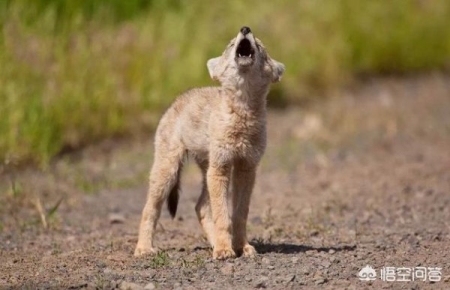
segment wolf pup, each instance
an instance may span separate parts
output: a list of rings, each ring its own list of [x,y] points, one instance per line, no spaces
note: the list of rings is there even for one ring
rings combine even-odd
[[[169,212],[173,218],[176,213],[179,196],[180,175],[185,158],[189,155],[196,161],[203,174],[203,189],[195,208],[200,223],[213,249],[213,259],[226,259],[242,255],[247,256],[254,256],[257,250],[248,243],[246,228],[251,193],[254,185],[257,166],[265,150],[266,144],[266,99],[270,84],[280,80],[285,68],[283,64],[271,59],[259,38],[255,38],[249,27],[242,27],[236,37],[232,39],[221,56],[208,60],[207,65],[211,78],[220,82],[221,86],[193,89],[179,96],[163,116],[156,130],[154,160],[150,175],[148,195],[141,219],[138,242],[135,251],[135,256],[158,252],[152,242],[163,203],[167,199]],[[228,206],[229,193],[231,197],[231,213]]]

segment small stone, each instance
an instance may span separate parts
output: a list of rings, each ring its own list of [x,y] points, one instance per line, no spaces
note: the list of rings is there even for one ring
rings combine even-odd
[[[136,283],[126,282],[125,281],[120,284],[120,290],[143,290],[144,288]]]
[[[106,267],[106,263],[102,261],[97,261],[99,262],[96,262],[97,267],[101,268],[105,268]]]
[[[234,265],[230,263],[226,263],[221,269],[222,270],[220,270],[222,274],[227,275],[232,275],[234,272]]]
[[[253,225],[259,225],[263,224],[262,218],[258,216],[251,218],[250,221]]]
[[[329,268],[331,264],[331,263],[327,261],[323,261],[321,264],[321,266],[323,266],[325,268]]]
[[[325,283],[326,281],[327,280],[322,277],[319,276],[315,278],[314,281],[316,285],[320,285]]]
[[[105,268],[103,271],[104,274],[111,274],[113,272],[112,269],[108,268]]]
[[[296,264],[297,262],[298,264],[299,258],[300,257],[294,257],[291,259],[292,263]]]
[[[215,264],[211,263],[206,263],[205,266],[206,269],[210,271],[215,269]]]
[[[249,282],[253,280],[251,279],[253,279],[251,275],[246,275],[244,279],[245,279],[245,281]]]
[[[314,256],[316,254],[316,250],[308,250],[305,252],[307,256]]]
[[[289,283],[294,281],[296,277],[296,275],[290,275],[286,277],[285,280],[286,283]]]
[[[266,264],[270,264],[270,259],[267,258],[267,257],[263,257],[265,258],[262,258],[261,262],[262,260],[262,263]]]
[[[299,279],[297,282],[297,284],[302,285],[306,285],[306,281],[303,279]]]
[[[143,288],[146,290],[151,290],[156,289],[156,288],[155,284],[150,282],[151,283],[149,283]]]
[[[320,235],[318,234],[320,233],[316,230],[312,230],[310,233],[310,236],[313,237]]]
[[[125,218],[123,214],[117,213],[110,213],[109,216],[109,220],[111,224],[115,224],[122,223],[125,221]]]
[[[114,289],[118,289],[120,285],[120,281],[118,280],[111,280],[110,283],[111,288]]]
[[[270,270],[274,270],[275,268],[275,266],[271,265],[269,265],[268,268]]]
[[[334,254],[336,251],[333,249],[331,249],[327,252],[330,254]]]
[[[108,260],[121,262],[125,261],[129,258],[128,255],[119,253],[114,253],[113,255],[109,255],[106,257]]]
[[[270,279],[266,276],[261,276],[260,278],[255,285],[255,288],[265,288],[267,287],[267,283],[269,280]]]

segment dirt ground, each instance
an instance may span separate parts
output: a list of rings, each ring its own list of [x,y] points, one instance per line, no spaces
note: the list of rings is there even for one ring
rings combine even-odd
[[[247,289],[255,288],[288,289],[450,289],[450,76],[437,75],[367,80],[348,89],[333,93],[326,99],[306,106],[271,111],[268,120],[269,125],[268,148],[259,170],[248,221],[249,235],[259,254],[255,259],[240,258],[226,261],[214,261],[196,218],[194,208],[200,189],[200,172],[192,165],[184,171],[180,204],[177,216],[173,221],[164,210],[159,226],[155,244],[162,250],[158,255],[136,258],[132,256],[137,239],[137,229],[146,194],[147,176],[152,157],[152,140],[108,141],[59,158],[48,168],[40,170],[16,170],[9,164],[1,168],[0,182],[0,288],[45,289]],[[424,280],[416,277],[414,281],[400,281],[400,274],[394,277],[395,281],[381,281],[382,267],[410,268],[414,272],[421,267],[440,267],[440,281],[430,281],[432,273]],[[359,281],[358,272],[367,265],[374,267],[377,276],[375,281]]]

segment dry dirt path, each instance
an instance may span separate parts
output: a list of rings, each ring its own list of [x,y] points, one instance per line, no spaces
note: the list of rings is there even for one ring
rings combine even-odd
[[[260,255],[254,259],[240,258],[224,262],[213,261],[193,210],[199,191],[200,176],[196,168],[188,167],[183,176],[183,189],[177,218],[172,221],[164,211],[158,230],[156,243],[163,251],[155,257],[134,258],[132,254],[137,240],[137,227],[145,198],[147,173],[151,163],[151,141],[107,142],[61,158],[44,171],[29,170],[17,172],[4,168],[1,176],[0,265],[0,288],[47,289],[111,289],[115,288],[150,289],[300,289],[450,289],[450,77],[435,75],[414,78],[367,81],[359,87],[336,93],[326,100],[310,106],[269,112],[269,147],[260,167],[249,216],[249,234]],[[410,268],[419,275],[420,267],[440,267],[440,281],[429,281],[436,279],[436,272],[429,272],[426,281],[401,282],[402,275],[390,276],[397,281],[382,281],[379,274],[383,267]],[[376,280],[370,282],[358,280],[358,272],[366,265],[372,266],[377,272]]]

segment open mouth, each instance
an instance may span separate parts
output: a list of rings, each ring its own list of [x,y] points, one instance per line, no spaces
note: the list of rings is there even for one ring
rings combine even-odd
[[[252,57],[254,54],[254,50],[252,46],[250,41],[247,39],[245,38],[241,40],[236,50],[236,57],[239,58],[252,58]]]

